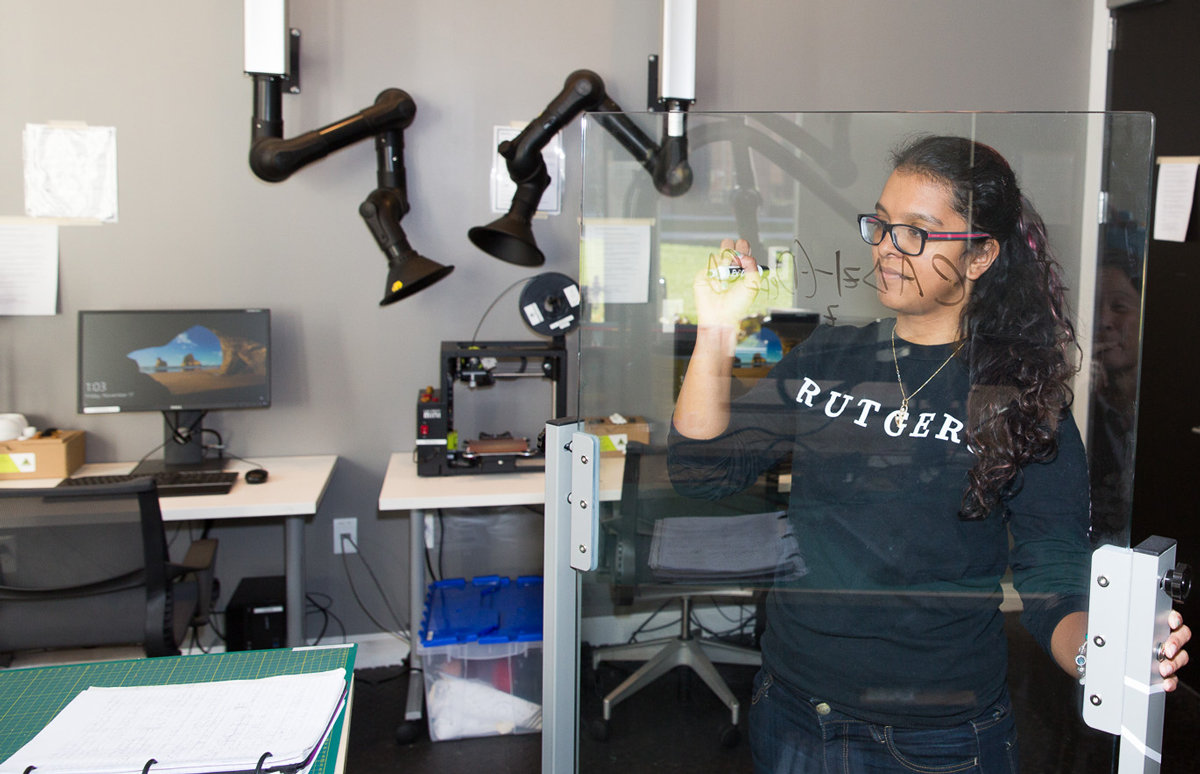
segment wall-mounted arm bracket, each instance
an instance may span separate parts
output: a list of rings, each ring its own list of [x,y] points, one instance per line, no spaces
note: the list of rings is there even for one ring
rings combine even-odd
[[[285,140],[282,113],[282,92],[300,93],[300,30],[286,26],[287,13],[286,0],[244,0],[246,71],[254,81],[254,104],[249,165],[256,177],[271,183],[282,182],[298,170],[342,148],[373,136],[376,141],[378,186],[359,207],[360,214],[386,258],[389,268],[382,305],[387,305],[423,289],[451,273],[454,267],[445,267],[418,254],[409,243],[399,222],[410,209],[403,162],[403,130],[411,124],[417,109],[411,97],[397,87],[380,92],[371,106],[322,128]]]
[[[666,195],[678,196],[690,189],[693,175],[687,157],[687,134],[666,137],[661,147],[643,132],[606,93],[604,82],[597,73],[587,70],[577,70],[568,76],[561,91],[547,106],[518,136],[499,145],[498,150],[517,189],[507,214],[489,225],[471,228],[467,235],[478,248],[502,260],[523,266],[539,266],[545,259],[533,236],[530,224],[542,195],[551,182],[541,151],[553,137],[583,111],[595,111],[599,123],[616,138],[652,176],[657,190]]]
[[[385,131],[401,131],[411,124],[416,112],[416,105],[407,93],[397,88],[388,88],[378,94],[373,105],[324,127],[289,139],[283,139],[283,122],[281,114],[281,94],[284,81],[274,75],[254,74],[255,96],[250,159],[251,170],[260,178],[269,182],[281,182],[303,167],[349,145]]]
[[[289,27],[288,46],[289,70],[282,78],[289,94],[301,94],[300,61],[301,33],[299,29]]]

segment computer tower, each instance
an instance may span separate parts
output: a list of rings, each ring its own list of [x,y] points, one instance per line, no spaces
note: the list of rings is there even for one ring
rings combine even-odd
[[[226,607],[226,651],[254,650],[285,647],[287,643],[285,580],[283,576],[247,577],[240,581]]]

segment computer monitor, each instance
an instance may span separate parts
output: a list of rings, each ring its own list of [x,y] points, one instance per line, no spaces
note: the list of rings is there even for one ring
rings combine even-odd
[[[205,459],[201,441],[203,419],[208,410],[269,407],[271,390],[270,345],[270,312],[265,309],[229,309],[225,310],[160,310],[80,311],[78,335],[78,411],[86,415],[131,412],[163,412],[164,422],[163,460],[145,460],[135,472],[148,474],[161,469],[222,467],[223,459]]]

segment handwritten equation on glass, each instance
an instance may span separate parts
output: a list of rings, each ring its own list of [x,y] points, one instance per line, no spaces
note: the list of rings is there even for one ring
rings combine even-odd
[[[758,293],[766,293],[770,300],[786,294],[794,297],[804,284],[805,299],[813,299],[823,287],[832,282],[839,298],[863,285],[878,293],[895,292],[881,272],[881,264],[877,259],[864,274],[864,265],[842,265],[842,250],[834,250],[833,269],[821,267],[813,259],[797,237],[793,242],[800,255],[789,249],[780,252],[775,258],[776,266],[790,264],[792,272],[772,272],[761,267]],[[956,306],[965,300],[966,288],[962,271],[951,259],[939,253],[934,253],[928,260],[937,277],[958,290],[958,294],[950,298],[934,298],[935,302],[944,306]],[[731,265],[740,254],[727,247],[718,255],[709,254],[708,274],[727,282],[742,280],[744,272]],[[927,294],[911,256],[900,254],[902,280],[898,292],[902,295],[909,284],[921,298]],[[835,312],[839,304],[828,304],[825,318],[829,325],[837,324]],[[872,280],[877,277],[879,284]]]

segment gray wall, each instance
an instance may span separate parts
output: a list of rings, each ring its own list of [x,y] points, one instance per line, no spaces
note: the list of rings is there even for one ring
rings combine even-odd
[[[337,454],[342,457],[321,511],[307,526],[309,590],[329,594],[351,634],[375,629],[356,605],[339,558],[331,555],[331,518],[358,517],[360,543],[399,614],[407,612],[407,523],[402,514],[378,514],[375,505],[389,454],[413,448],[415,392],[436,380],[438,342],[470,337],[485,307],[510,283],[546,270],[577,274],[578,124],[563,133],[569,168],[563,215],[534,224],[548,264],[538,271],[507,265],[473,248],[466,230],[491,220],[488,197],[492,125],[535,118],[572,70],[586,66],[602,75],[613,98],[630,110],[644,106],[646,57],[660,48],[660,6],[655,0],[514,0],[504,1],[291,0],[291,24],[303,32],[302,95],[283,98],[286,137],[325,125],[370,105],[378,91],[395,86],[410,92],[419,110],[405,137],[411,211],[402,225],[418,251],[457,270],[433,288],[381,310],[385,262],[355,210],[376,182],[371,142],[352,146],[274,186],[257,180],[247,168],[252,84],[242,73],[242,3],[238,0],[105,0],[0,0],[0,215],[23,214],[21,134],[24,123],[64,119],[118,127],[120,224],[61,229],[60,315],[0,319],[0,411],[24,411],[36,425],[86,429],[89,461],[135,460],[162,439],[158,415],[82,416],[75,414],[75,318],[79,309],[261,306],[273,310],[275,390],[270,410],[214,413],[209,420],[237,455]],[[699,0],[698,110],[1085,110],[1092,0],[949,0],[848,2]],[[281,573],[282,527],[265,523],[216,527],[225,599],[242,576]],[[532,338],[517,316],[515,290],[492,311],[481,339]],[[356,587],[382,621],[387,615],[362,567],[352,562]]]

